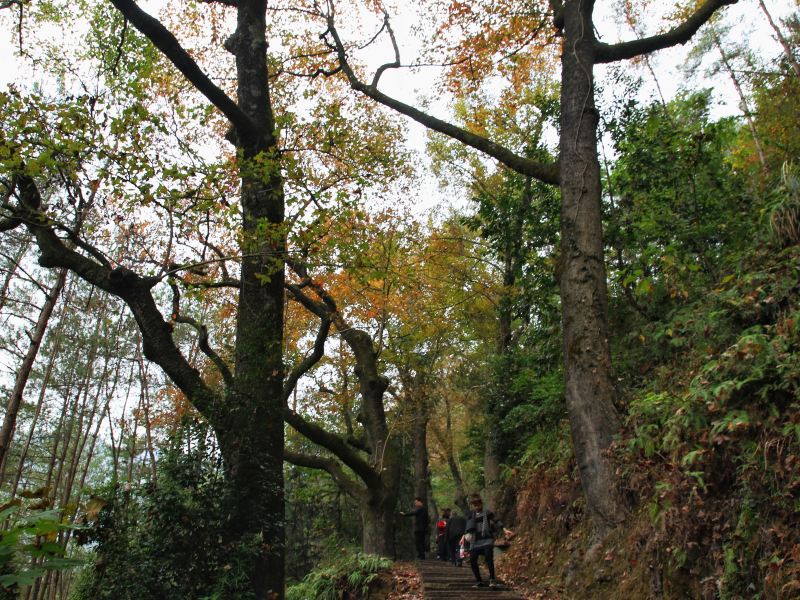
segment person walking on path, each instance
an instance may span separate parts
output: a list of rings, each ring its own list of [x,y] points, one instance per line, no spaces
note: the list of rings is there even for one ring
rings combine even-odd
[[[447,561],[449,558],[446,535],[446,528],[451,512],[449,508],[443,508],[436,525],[437,558],[442,561]]]
[[[452,514],[448,520],[446,527],[445,534],[448,552],[448,557],[452,564],[460,567],[462,564],[462,559],[460,555],[460,541],[463,537],[466,530],[466,520],[463,516],[456,514]]]
[[[428,530],[428,519],[427,510],[421,497],[416,497],[414,507],[411,511],[399,513],[405,517],[414,517],[413,528],[417,558],[420,560],[425,560],[425,540]]]
[[[489,572],[489,588],[495,588],[500,586],[496,583],[493,557],[494,541],[501,529],[508,538],[514,536],[512,532],[503,528],[501,523],[495,517],[494,513],[483,507],[482,498],[477,494],[471,494],[470,499],[471,510],[467,516],[467,520],[465,537],[471,536],[470,549],[470,565],[476,581],[475,587],[486,587],[487,583],[482,580],[478,564],[478,557],[483,555]]]

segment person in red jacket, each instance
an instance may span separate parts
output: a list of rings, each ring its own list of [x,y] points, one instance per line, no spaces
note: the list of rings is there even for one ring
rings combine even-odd
[[[448,561],[448,556],[446,532],[447,523],[450,517],[450,508],[446,508],[441,511],[441,515],[436,525],[436,539],[437,543],[438,559],[444,561]]]

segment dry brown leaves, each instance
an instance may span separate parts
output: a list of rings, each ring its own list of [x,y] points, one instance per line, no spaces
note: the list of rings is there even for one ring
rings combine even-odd
[[[392,582],[392,591],[386,596],[386,600],[423,600],[422,587],[420,577],[413,563],[403,562],[397,562],[391,570]]]

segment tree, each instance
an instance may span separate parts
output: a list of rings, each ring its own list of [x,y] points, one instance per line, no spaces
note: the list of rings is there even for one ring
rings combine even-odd
[[[92,286],[122,300],[135,318],[141,337],[141,355],[158,365],[174,385],[211,426],[224,461],[227,509],[223,543],[231,567],[219,572],[218,592],[224,597],[282,598],[284,594],[283,463],[285,401],[298,379],[286,374],[283,354],[285,277],[284,266],[291,231],[316,235],[314,214],[339,203],[355,202],[373,180],[398,172],[398,129],[370,108],[355,110],[329,87],[320,95],[286,71],[280,57],[267,50],[267,35],[281,37],[282,16],[299,14],[289,10],[267,16],[268,4],[259,0],[223,1],[186,7],[191,16],[213,22],[207,31],[174,31],[194,42],[200,34],[221,42],[217,31],[235,21],[235,31],[223,44],[235,63],[235,86],[216,85],[204,70],[227,70],[220,44],[199,43],[202,49],[190,53],[163,21],[146,14],[133,0],[115,0],[78,7],[93,18],[86,44],[77,54],[98,68],[101,80],[88,84],[71,76],[85,71],[52,50],[56,74],[82,92],[57,94],[56,100],[11,88],[3,97],[3,132],[0,138],[4,201],[0,229],[25,228],[34,237],[42,267],[70,270]],[[76,198],[60,189],[48,206],[42,199],[59,178],[75,182],[76,197],[89,198],[94,220],[84,235],[65,224]],[[220,327],[209,326],[193,310],[197,303],[219,301]],[[67,3],[61,12],[48,4],[37,15],[66,24],[76,9]],[[188,328],[198,334],[190,344],[182,336]],[[204,362],[195,359],[193,348],[202,352]],[[204,161],[210,147],[218,155]],[[221,329],[230,322],[233,332]]]
[[[616,500],[614,468],[605,452],[621,424],[614,404],[615,390],[609,346],[606,279],[602,238],[600,169],[597,153],[598,114],[594,99],[594,66],[626,60],[688,41],[717,10],[737,0],[706,0],[689,13],[683,22],[664,33],[632,41],[609,44],[595,38],[594,0],[570,0],[534,3],[524,18],[506,22],[517,31],[529,27],[525,33],[540,46],[556,34],[561,37],[561,68],[559,154],[557,161],[542,161],[529,158],[478,133],[451,124],[431,116],[378,90],[381,73],[401,66],[399,49],[386,16],[385,28],[393,44],[396,59],[378,68],[370,84],[362,81],[349,60],[350,51],[336,29],[336,12],[331,2],[327,10],[325,36],[352,88],[437,132],[443,133],[492,157],[521,174],[561,187],[561,249],[557,273],[561,293],[566,394],[573,443],[587,505],[597,532],[602,535],[622,519],[622,505]],[[501,4],[495,13],[491,4],[472,7],[453,1],[450,14],[453,23],[465,12],[499,14],[510,7]],[[479,46],[484,37],[484,29],[479,35],[463,44]],[[495,56],[504,52],[503,46],[494,45],[486,55]],[[509,39],[500,35],[490,39],[504,43]],[[515,47],[513,57],[522,54]]]
[[[289,377],[297,378],[323,358],[326,339],[332,326],[353,358],[360,402],[354,401],[346,389],[341,412],[343,427],[328,427],[290,407],[286,406],[286,421],[296,430],[324,450],[323,454],[309,454],[287,449],[285,459],[296,465],[326,470],[342,490],[358,502],[362,517],[363,551],[391,557],[395,555],[395,515],[402,468],[401,438],[396,428],[397,411],[388,411],[385,394],[390,384],[381,355],[384,344],[384,331],[394,312],[389,305],[406,270],[400,264],[413,241],[398,226],[398,219],[390,214],[371,217],[356,213],[350,222],[342,222],[328,231],[328,239],[318,240],[305,252],[318,258],[338,256],[338,260],[323,261],[315,270],[300,260],[288,259],[297,279],[286,285],[292,298],[320,320],[313,350]],[[353,230],[362,231],[354,245],[351,239]]]

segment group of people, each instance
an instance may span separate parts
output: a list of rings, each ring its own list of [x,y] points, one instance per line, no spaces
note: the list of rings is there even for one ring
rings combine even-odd
[[[493,512],[484,507],[480,495],[472,494],[469,498],[469,509],[464,516],[453,514],[450,508],[443,509],[436,525],[436,535],[438,558],[460,567],[467,556],[476,581],[475,587],[484,587],[488,584],[482,579],[478,564],[478,557],[483,556],[489,572],[488,587],[498,587],[495,577],[494,560],[494,550],[497,540],[502,536],[508,539],[514,536],[512,532],[504,528]],[[416,497],[414,510],[400,513],[404,516],[414,517],[414,534],[417,557],[421,561],[425,558],[426,544],[429,529],[427,511],[422,498]]]

